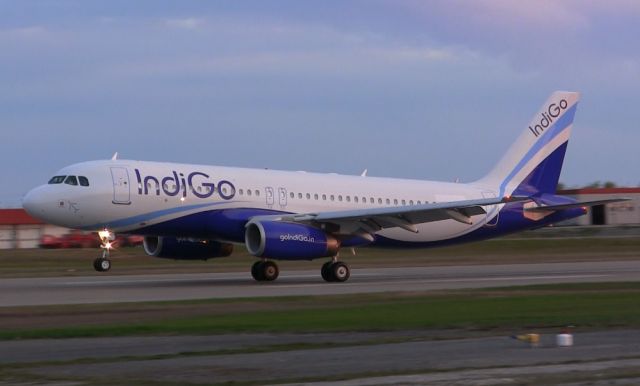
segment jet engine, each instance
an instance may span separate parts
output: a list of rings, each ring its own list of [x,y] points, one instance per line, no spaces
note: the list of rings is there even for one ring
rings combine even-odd
[[[251,221],[246,225],[245,236],[245,243],[248,250],[253,256],[275,259],[302,260],[308,260],[336,255],[341,243],[334,237],[320,229],[302,224],[276,221]]]

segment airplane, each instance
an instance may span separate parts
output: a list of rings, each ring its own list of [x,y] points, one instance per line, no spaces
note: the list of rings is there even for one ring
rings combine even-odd
[[[580,202],[555,194],[579,98],[579,93],[558,91],[552,94],[495,167],[485,176],[471,183],[459,183],[371,177],[365,172],[358,176],[140,161],[118,159],[117,154],[111,159],[78,163],[61,169],[45,184],[32,189],[23,199],[23,206],[30,215],[49,223],[76,229],[98,232],[104,253],[94,261],[94,269],[103,272],[111,268],[110,253],[116,233],[143,235],[145,252],[154,257],[180,259],[205,259],[230,256],[235,244],[244,244],[249,252],[258,259],[250,270],[255,281],[274,281],[280,271],[274,260],[309,260],[329,258],[321,267],[321,277],[328,282],[345,282],[351,275],[349,266],[339,259],[339,249],[367,246],[389,248],[424,248],[482,240],[545,226],[585,214],[588,206],[606,204],[620,199]]]

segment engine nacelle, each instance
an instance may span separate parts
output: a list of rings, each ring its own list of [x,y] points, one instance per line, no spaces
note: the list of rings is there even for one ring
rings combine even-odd
[[[252,255],[259,257],[266,257],[274,259],[309,260],[322,257],[335,256],[341,244],[336,238],[315,227],[294,223],[271,221],[252,221],[247,224],[245,232],[245,243],[248,250]]]
[[[167,258],[179,260],[206,260],[211,258],[224,257],[231,255],[233,248],[232,244],[208,240],[200,241],[186,240],[169,237],[146,236],[143,242],[143,246],[146,253],[151,256],[162,258]]]

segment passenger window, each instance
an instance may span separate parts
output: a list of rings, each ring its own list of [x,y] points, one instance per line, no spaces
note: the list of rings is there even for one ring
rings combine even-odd
[[[306,193],[306,198],[308,201],[311,197],[312,196],[308,193]]]
[[[413,200],[410,200],[409,203],[410,205],[414,205],[414,204]]]
[[[346,201],[348,202],[352,201],[351,200],[350,196],[346,196]]]
[[[304,198],[303,197],[302,193],[298,193],[298,198],[300,199]]]
[[[417,205],[421,205],[421,201],[419,199],[417,202]]]
[[[372,204],[376,203],[374,201],[374,199],[372,196],[370,199],[370,203]]]
[[[248,189],[247,190],[247,195],[250,196],[252,195],[252,190]]]
[[[87,178],[83,176],[79,176],[78,179],[81,186],[89,186],[89,182]]]
[[[335,200],[335,196],[333,195],[331,195],[330,198],[331,201],[334,201]]]
[[[78,184],[78,182],[76,176],[68,176],[65,180],[64,182],[65,184],[77,186]]]
[[[260,191],[259,190],[255,190],[255,194],[256,196],[260,196]]]
[[[323,194],[322,196],[322,200],[326,201],[327,197],[326,194]]]
[[[314,194],[314,199],[317,200],[319,199],[319,195],[317,194],[318,193]]]
[[[66,176],[54,176],[49,180],[48,184],[58,184],[62,183],[65,179]]]
[[[393,200],[394,204],[394,205],[398,205],[398,200],[396,199]]]
[[[402,203],[402,205],[406,205],[406,202],[403,198]]]
[[[339,195],[338,197],[338,201],[342,202],[343,198],[342,199],[342,195]]]
[[[388,197],[386,200],[386,204],[389,205],[390,204],[390,200]]]
[[[290,192],[290,198],[293,198],[291,199],[295,198],[295,193],[294,192]]]
[[[357,203],[359,202],[359,200],[358,196],[354,196],[354,202]]]
[[[239,194],[242,195],[243,195],[243,189],[239,189]]]
[[[378,198],[378,204],[382,204],[383,201],[382,198]]]

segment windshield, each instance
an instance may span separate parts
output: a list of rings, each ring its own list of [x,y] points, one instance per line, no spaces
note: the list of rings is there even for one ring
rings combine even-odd
[[[50,179],[48,183],[49,184],[59,184],[63,182],[66,176],[62,175],[64,176],[55,176]]]
[[[72,185],[78,185],[78,182],[76,176],[69,176],[64,180],[65,184]]]

